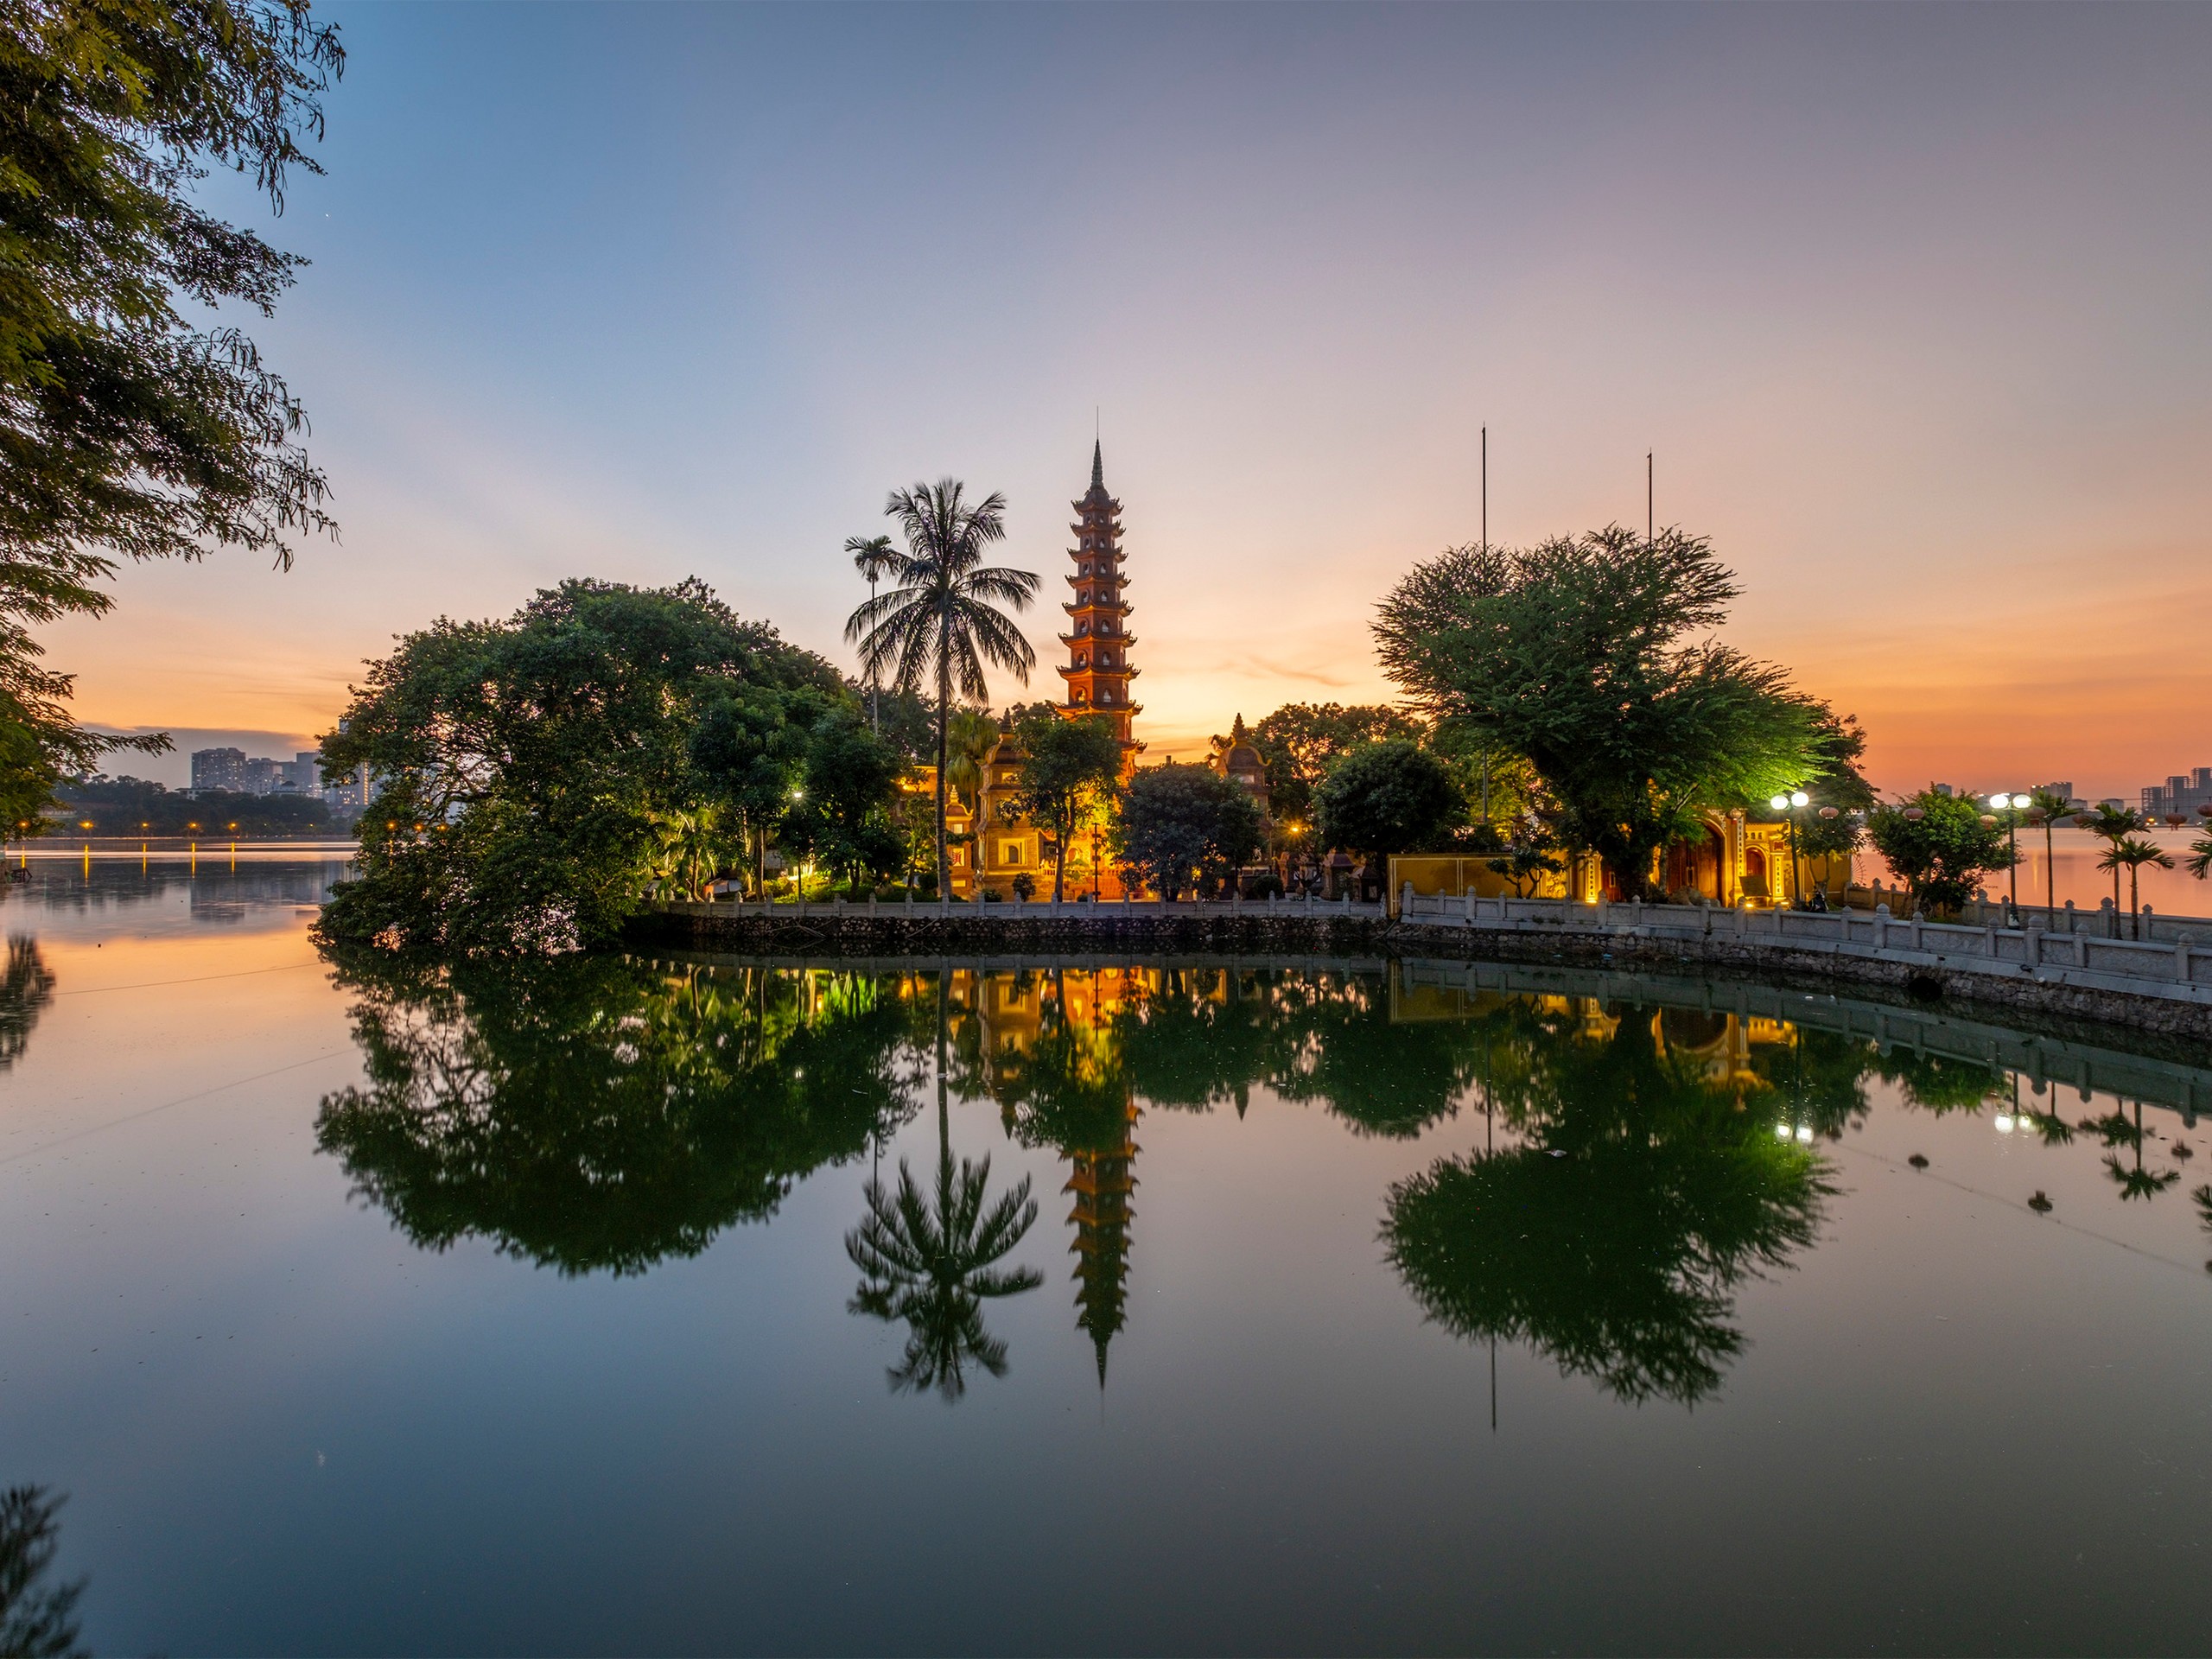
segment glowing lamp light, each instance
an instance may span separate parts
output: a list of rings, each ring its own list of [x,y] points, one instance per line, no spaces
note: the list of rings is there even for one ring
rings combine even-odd
[[[1799,1125],[1796,1131],[1796,1140],[1802,1143],[1808,1143],[1814,1139],[1814,1132],[1809,1125]]]
[[[1789,798],[1789,805],[1796,807],[1802,807],[1809,804],[1809,797],[1806,791],[1801,790],[1791,792]]]
[[[1998,1133],[2009,1134],[2012,1132],[2014,1128],[2014,1119],[2009,1115],[2000,1113],[1994,1117],[1993,1123]]]
[[[1787,1123],[1777,1123],[1775,1130],[1777,1138],[1783,1141],[1789,1141],[1791,1137],[1791,1128]]]
[[[1790,798],[1785,795],[1777,794],[1770,798],[1770,807],[1779,811],[1787,809],[1790,804]]]

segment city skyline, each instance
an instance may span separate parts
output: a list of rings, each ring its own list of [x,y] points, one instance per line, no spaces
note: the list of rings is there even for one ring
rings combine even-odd
[[[587,11],[398,10],[339,7],[353,57],[320,158],[270,235],[315,261],[257,339],[308,404],[345,540],[307,544],[289,575],[238,558],[124,572],[116,614],[45,631],[86,721],[124,731],[176,722],[180,754],[114,764],[152,778],[210,742],[283,753],[327,731],[365,658],[437,615],[501,616],[564,575],[661,583],[690,574],[850,671],[841,623],[860,595],[842,541],[879,530],[887,489],[949,473],[1009,495],[1007,563],[1056,578],[1094,434],[1103,431],[1144,637],[1147,760],[1200,753],[1207,736],[1287,702],[1383,699],[1365,627],[1375,601],[1413,562],[1478,534],[1478,432],[1490,428],[1490,537],[1508,543],[1643,518],[1645,452],[1656,451],[1658,519],[1710,535],[1746,586],[1726,636],[1866,724],[1876,783],[1998,787],[2069,775],[2086,796],[2126,796],[2190,764],[2210,670],[2163,646],[2212,615],[2202,546],[2212,341],[2200,291],[2212,236],[2192,183],[2212,157],[2202,75],[2212,19],[2201,12],[1301,11],[1251,29],[1233,12]],[[214,178],[206,194],[243,222],[266,223],[249,190]],[[1048,606],[1023,620],[1043,656],[1058,616]],[[992,699],[1054,696],[1048,673]]]

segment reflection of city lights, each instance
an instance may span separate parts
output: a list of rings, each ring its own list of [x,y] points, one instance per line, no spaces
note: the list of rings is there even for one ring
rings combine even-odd
[[[1809,1125],[1800,1125],[1796,1131],[1796,1138],[1799,1142],[1809,1143],[1814,1137],[1814,1132]]]
[[[1999,1114],[1994,1117],[1994,1127],[1999,1134],[2011,1134],[2014,1128],[2014,1120],[2010,1115]]]

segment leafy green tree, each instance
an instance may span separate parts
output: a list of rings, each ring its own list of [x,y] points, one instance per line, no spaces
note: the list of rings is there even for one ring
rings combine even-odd
[[[1409,713],[1389,706],[1291,703],[1275,709],[1250,729],[1251,740],[1263,759],[1272,813],[1278,821],[1309,820],[1313,811],[1313,797],[1332,765],[1355,750],[1373,743],[1401,739],[1418,740],[1425,734],[1421,722]]]
[[[1982,875],[2010,868],[2013,855],[2000,826],[1985,823],[1974,801],[1942,793],[1931,786],[1904,802],[1880,806],[1867,817],[1868,838],[1897,874],[1904,879],[1921,908],[1954,914],[1973,894]]]
[[[823,710],[814,720],[804,747],[803,785],[783,817],[779,838],[825,868],[843,872],[849,886],[856,887],[863,871],[881,878],[899,868],[904,856],[892,815],[899,781],[905,771],[904,757],[870,730],[855,707],[841,702]]]
[[[343,947],[332,953],[351,1011],[366,1081],[326,1096],[316,1119],[317,1144],[413,1243],[439,1251],[469,1236],[489,1239],[502,1253],[567,1274],[638,1274],[662,1259],[697,1255],[726,1227],[772,1216],[798,1179],[823,1165],[853,1160],[914,1115],[906,1015],[887,988],[868,976],[743,968],[670,969],[607,955],[430,964]]]
[[[1040,586],[1035,573],[982,564],[984,549],[1004,537],[1004,498],[995,492],[969,505],[961,482],[949,478],[892,493],[885,512],[897,521],[907,548],[889,574],[899,585],[857,609],[847,621],[846,639],[859,643],[863,670],[874,681],[888,676],[899,690],[911,692],[933,679],[937,706],[936,871],[940,893],[948,889],[945,813],[950,732],[954,692],[980,703],[987,697],[986,662],[1026,683],[1036,653],[1001,607],[1026,610]]]
[[[86,732],[67,716],[72,677],[42,669],[27,626],[107,612],[116,559],[196,558],[221,545],[264,553],[289,566],[293,536],[328,531],[325,481],[295,440],[306,423],[300,405],[234,323],[188,323],[179,307],[249,308],[268,316],[302,261],[206,212],[197,186],[213,164],[249,175],[280,212],[288,173],[321,170],[300,145],[322,133],[319,98],[345,63],[335,28],[314,22],[303,0],[55,0],[9,8],[0,28],[0,804],[14,824],[33,818],[62,775],[91,772],[105,751],[166,748],[165,738],[121,740]]]
[[[437,622],[372,666],[339,729],[321,740],[326,768],[340,772],[364,765],[381,782],[360,830],[359,879],[337,887],[321,925],[331,938],[474,954],[556,950],[608,941],[645,893],[656,851],[655,817],[728,798],[696,746],[720,728],[702,715],[749,699],[756,709],[785,712],[796,693],[812,692],[814,704],[848,695],[829,664],[783,642],[771,626],[741,620],[696,580],[660,590],[575,580],[543,592],[505,622]]]
[[[1262,823],[1257,804],[1241,785],[1205,766],[1170,764],[1140,770],[1124,789],[1114,836],[1115,851],[1124,866],[1136,869],[1161,897],[1173,902],[1201,869],[1212,865],[1234,872],[1254,855],[1261,843]]]
[[[2171,869],[2176,861],[2154,842],[2140,837],[2128,836],[2114,839],[2098,860],[2098,868],[2113,871],[2116,893],[2119,872],[2124,868],[2128,873],[2132,937],[2141,938],[2139,887],[2139,869],[2145,866]]]
[[[1397,739],[1358,749],[1334,762],[1316,796],[1321,844],[1346,849],[1373,858],[1437,849],[1465,818],[1467,804],[1450,768],[1440,758],[1406,739]]]
[[[1384,671],[1436,721],[1530,762],[1555,807],[1560,832],[1571,849],[1602,855],[1631,896],[1645,895],[1656,853],[1669,840],[1691,830],[1700,810],[1738,804],[1797,786],[1821,769],[1825,705],[1792,688],[1785,672],[1701,636],[1720,623],[1738,588],[1705,539],[1670,530],[1650,540],[1613,524],[1577,538],[1558,537],[1524,550],[1471,546],[1450,550],[1405,576],[1382,605],[1375,632]]]
[[[1516,896],[1527,898],[1545,875],[1559,874],[1565,868],[1565,861],[1554,851],[1548,836],[1540,830],[1532,830],[1510,842],[1502,855],[1487,860],[1487,868],[1513,882]]]
[[[1026,710],[1014,726],[1014,735],[1022,754],[1014,804],[1020,814],[1043,830],[1050,841],[1054,863],[1052,897],[1056,904],[1064,898],[1065,851],[1080,827],[1110,800],[1120,776],[1122,753],[1111,720],[1095,715],[1069,718],[1044,705]]]

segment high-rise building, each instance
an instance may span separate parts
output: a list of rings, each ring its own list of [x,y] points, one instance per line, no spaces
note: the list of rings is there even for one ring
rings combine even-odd
[[[1130,701],[1130,682],[1141,671],[1129,665],[1128,650],[1136,641],[1125,630],[1130,609],[1125,599],[1119,502],[1109,495],[1103,481],[1103,448],[1096,442],[1090,484],[1086,494],[1072,504],[1079,517],[1071,527],[1077,540],[1069,552],[1074,569],[1066,578],[1074,593],[1065,606],[1071,631],[1058,636],[1069,652],[1069,661],[1058,671],[1066,682],[1068,715],[1103,714],[1111,720],[1124,751],[1124,775],[1133,772],[1143,745],[1133,737],[1133,719],[1141,708]]]
[[[194,752],[190,758],[193,790],[224,790],[244,792],[247,787],[247,758],[242,750],[233,747],[221,747]]]
[[[2162,785],[2149,785],[2141,790],[2140,808],[2146,815],[2194,815],[2199,806],[2212,802],[2212,766],[2198,766],[2192,773],[2171,775]]]

